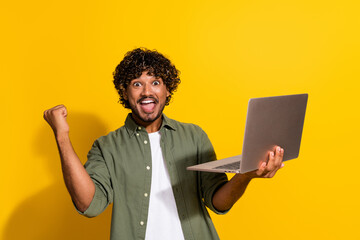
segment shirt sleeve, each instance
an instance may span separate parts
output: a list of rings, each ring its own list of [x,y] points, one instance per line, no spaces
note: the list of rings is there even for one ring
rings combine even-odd
[[[98,140],[96,140],[88,154],[88,159],[84,166],[90,177],[95,185],[95,193],[93,198],[87,210],[82,212],[77,209],[76,210],[81,214],[88,217],[94,217],[98,215],[103,212],[106,208],[113,200],[113,190],[110,176],[109,171],[102,153],[100,145]]]
[[[216,209],[213,205],[212,200],[213,196],[217,190],[223,185],[228,182],[227,174],[223,173],[219,173],[207,172],[200,171],[200,184],[201,190],[205,205],[211,210],[217,214],[226,214],[229,210],[221,212]],[[200,152],[199,157],[200,163],[203,163],[216,160],[216,155],[213,147],[206,133],[202,131],[201,137],[201,141]]]

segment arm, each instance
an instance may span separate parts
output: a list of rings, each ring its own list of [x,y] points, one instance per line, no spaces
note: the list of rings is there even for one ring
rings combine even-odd
[[[249,172],[244,174],[236,174],[232,179],[217,190],[213,197],[212,201],[215,208],[220,211],[225,211],[231,208],[242,195],[245,191],[250,181],[254,178],[272,178],[278,170],[284,166],[282,162],[284,151],[281,147],[276,147],[275,153],[273,152],[269,152],[269,162],[262,162],[259,169],[254,171]]]
[[[57,144],[61,160],[62,169],[64,181],[74,203],[79,210],[83,212],[88,208],[93,198],[95,191],[95,186],[89,175],[86,171],[73,148],[69,136],[69,127],[66,119],[67,115],[67,111],[64,105],[59,105],[44,112],[44,118],[53,129]]]

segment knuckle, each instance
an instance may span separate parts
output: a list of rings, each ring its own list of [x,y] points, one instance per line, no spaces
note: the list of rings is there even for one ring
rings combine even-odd
[[[274,172],[272,172],[274,171],[270,172],[267,174],[267,178],[272,178],[274,176]]]
[[[62,111],[61,110],[61,109],[54,109],[52,112],[53,115],[57,114]]]
[[[267,166],[266,169],[267,172],[269,172],[273,170],[273,166],[271,165],[272,166]]]

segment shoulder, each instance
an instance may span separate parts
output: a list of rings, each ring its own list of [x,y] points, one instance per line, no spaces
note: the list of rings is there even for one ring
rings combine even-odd
[[[204,132],[201,127],[195,124],[191,123],[186,123],[182,122],[166,117],[165,116],[165,120],[167,124],[171,127],[176,128],[174,129],[179,129],[189,131],[193,131]]]
[[[196,138],[200,139],[204,137],[207,137],[207,135],[203,129],[199,126],[196,124],[190,123],[186,123],[182,122],[172,119],[166,117],[166,124],[170,125],[168,126],[174,129],[176,134],[183,136],[187,136],[192,138]]]
[[[102,136],[95,140],[95,144],[101,147],[110,147],[116,144],[117,143],[121,142],[125,135],[126,134],[128,134],[124,125],[122,127],[110,132],[106,135]]]

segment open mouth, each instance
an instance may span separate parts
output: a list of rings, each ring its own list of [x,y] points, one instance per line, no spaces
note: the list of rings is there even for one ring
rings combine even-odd
[[[147,98],[147,99],[140,100],[139,102],[142,109],[145,113],[149,113],[153,112],[157,102],[156,101],[155,99],[151,99]]]

